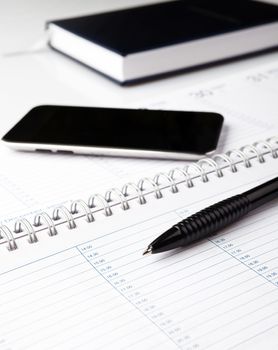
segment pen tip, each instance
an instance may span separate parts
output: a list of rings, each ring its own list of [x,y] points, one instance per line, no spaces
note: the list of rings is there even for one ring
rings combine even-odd
[[[143,253],[143,255],[148,255],[152,254],[152,246],[148,246],[147,248]]]

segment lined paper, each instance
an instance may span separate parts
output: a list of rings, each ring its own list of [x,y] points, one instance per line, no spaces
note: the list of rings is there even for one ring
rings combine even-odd
[[[244,190],[277,175],[278,161],[268,156],[265,163],[254,162],[252,168],[240,167],[238,173],[226,171],[222,179],[211,174],[208,183],[196,182],[194,188],[186,188],[182,183],[177,194],[165,190],[163,199],[158,200],[149,194],[146,205],[132,204],[132,209],[106,218],[102,215],[89,225],[82,217],[77,223],[77,229],[69,231],[66,227],[60,228],[57,237],[46,237],[45,232],[41,232],[38,243],[31,245],[26,242],[15,252],[0,251],[3,256],[0,277],[0,326],[1,332],[0,343],[3,349],[186,349],[275,349],[278,344],[278,275],[277,200],[251,213],[248,217],[211,238],[189,248],[143,258],[142,252],[150,241],[181,218],[213,202]]]

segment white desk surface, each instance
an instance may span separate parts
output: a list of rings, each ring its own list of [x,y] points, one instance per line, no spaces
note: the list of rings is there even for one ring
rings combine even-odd
[[[45,21],[53,19],[80,15],[145,4],[156,1],[144,0],[58,0],[11,0],[2,2],[0,16],[0,137],[31,108],[40,104],[57,104],[80,105],[109,106],[127,106],[135,102],[140,104],[147,98],[170,92],[181,87],[188,87],[233,73],[254,67],[264,62],[278,61],[278,52],[240,61],[173,77],[131,87],[121,87],[87,68],[53,51],[45,45],[44,31]],[[278,0],[273,0],[271,2],[278,3]]]

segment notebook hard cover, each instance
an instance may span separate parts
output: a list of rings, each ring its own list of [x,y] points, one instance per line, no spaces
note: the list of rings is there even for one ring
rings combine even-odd
[[[214,61],[223,60],[276,46],[278,33],[278,6],[250,0],[228,1],[213,0],[213,1],[200,0],[198,1],[173,1],[123,10],[49,22],[47,26],[50,46],[63,53],[106,75],[122,84],[139,80],[149,77],[206,64]]]

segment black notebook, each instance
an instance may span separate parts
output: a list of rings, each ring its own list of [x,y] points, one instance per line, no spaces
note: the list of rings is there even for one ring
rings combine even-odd
[[[68,19],[52,21],[48,23],[49,41],[50,46],[93,68],[115,80],[121,83],[125,83],[209,63],[215,61],[227,59],[278,45],[278,6],[250,0],[209,0],[193,0],[191,1],[172,1],[146,6]]]

